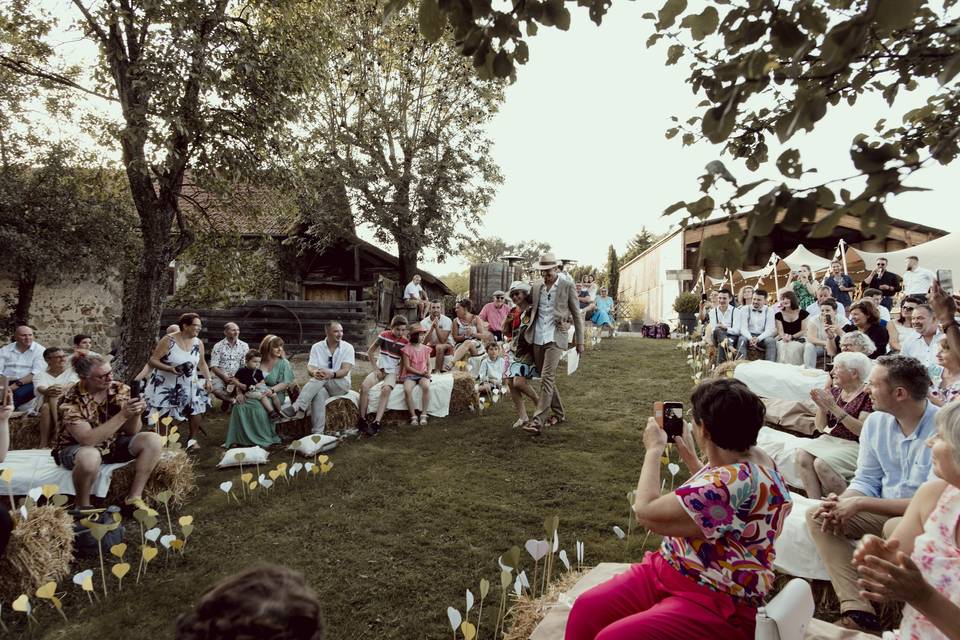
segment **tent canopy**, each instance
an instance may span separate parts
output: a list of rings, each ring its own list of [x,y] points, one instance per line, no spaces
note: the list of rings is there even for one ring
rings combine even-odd
[[[857,256],[862,261],[867,269],[872,268],[877,258],[884,257],[889,261],[891,271],[902,274],[904,261],[910,256],[916,256],[919,260],[920,266],[931,270],[944,269],[951,269],[956,273],[960,274],[960,234],[952,233],[934,240],[901,250],[886,252],[870,252],[850,247],[847,252],[848,263]]]
[[[796,249],[788,256],[781,260],[785,263],[793,270],[799,269],[802,265],[806,265],[810,267],[812,272],[815,273],[828,270],[832,259],[825,258],[813,253],[802,245],[798,245]]]

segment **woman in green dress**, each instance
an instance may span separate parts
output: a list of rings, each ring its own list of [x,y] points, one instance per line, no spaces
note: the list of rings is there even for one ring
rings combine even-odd
[[[271,422],[267,412],[259,400],[250,398],[232,408],[225,446],[230,447],[234,445],[267,447],[279,443],[280,439],[276,432],[275,424]],[[264,375],[266,385],[276,392],[280,400],[281,404],[285,402],[288,390],[294,381],[293,368],[285,357],[282,339],[274,335],[267,335],[260,344],[261,360],[260,368]]]

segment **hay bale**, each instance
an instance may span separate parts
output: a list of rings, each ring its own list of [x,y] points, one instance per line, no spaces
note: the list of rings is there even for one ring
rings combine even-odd
[[[0,559],[0,602],[8,603],[22,593],[26,593],[33,599],[37,588],[49,581],[59,582],[68,575],[74,552],[73,520],[63,508],[45,505],[29,509],[27,521],[17,521],[4,555]]]
[[[303,418],[291,419],[285,420],[276,424],[276,433],[282,437],[288,437],[298,439],[312,432],[312,426],[309,416]]]
[[[27,415],[25,412],[17,416],[12,417],[9,422],[10,426],[10,450],[16,450],[35,449],[40,447],[40,441],[39,418]]]
[[[187,498],[196,488],[196,478],[193,462],[184,450],[165,450],[162,457],[147,483],[144,493],[147,497],[167,490],[171,492],[171,504],[178,508],[182,506]],[[130,463],[113,473],[109,490],[105,499],[108,504],[122,504],[127,496],[134,477],[134,463]]]
[[[505,621],[509,621],[509,629],[502,638],[506,640],[527,640],[544,618],[551,606],[556,604],[560,595],[572,589],[581,578],[586,574],[588,570],[571,570],[562,574],[559,579],[550,583],[545,594],[535,599],[525,592],[519,597],[512,596],[513,604],[505,614]]]
[[[723,378],[725,377],[730,378],[734,377],[735,368],[748,361],[742,360],[728,360],[716,366],[712,373],[712,377],[717,378]]]
[[[477,393],[475,389],[475,379],[470,373],[462,371],[452,371],[454,381],[450,399],[449,410],[450,415],[460,414],[469,412],[472,407],[478,404]]]
[[[326,406],[326,415],[325,432],[334,432],[341,431],[355,427],[357,423],[359,415],[359,411],[356,405],[349,399],[342,397],[330,401]]]

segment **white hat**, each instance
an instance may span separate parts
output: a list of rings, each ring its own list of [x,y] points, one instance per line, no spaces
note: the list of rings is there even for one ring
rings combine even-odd
[[[528,282],[520,281],[519,280],[513,282],[510,287],[509,291],[511,293],[515,291],[523,291],[529,294],[532,288]]]
[[[537,270],[548,270],[562,265],[561,264],[552,253],[545,253],[540,256],[538,263],[534,264],[534,268]]]

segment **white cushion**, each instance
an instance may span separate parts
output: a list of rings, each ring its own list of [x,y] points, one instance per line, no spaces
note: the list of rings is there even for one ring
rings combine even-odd
[[[329,451],[336,447],[338,442],[337,438],[329,435],[319,434],[312,434],[299,439],[289,445],[288,450],[295,450],[305,456],[313,456],[320,452]]]
[[[268,456],[268,452],[264,449],[258,446],[252,447],[230,449],[226,452],[217,466],[219,468],[225,468],[243,465],[253,465],[266,463]],[[245,454],[242,461],[237,460],[237,455],[241,453]]]

